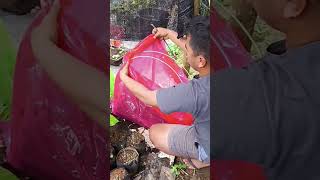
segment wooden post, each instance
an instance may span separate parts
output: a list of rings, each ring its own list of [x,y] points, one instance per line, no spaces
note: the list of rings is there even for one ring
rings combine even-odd
[[[201,0],[194,0],[194,15],[196,16],[200,15]]]
[[[237,19],[240,21],[249,33],[251,35],[253,34],[256,21],[257,17],[257,14],[250,4],[245,1],[247,0],[233,0],[232,3],[232,7],[235,11]],[[232,21],[232,25],[236,33],[246,49],[250,52],[251,48],[252,43],[249,38],[245,33],[243,30],[236,21]]]

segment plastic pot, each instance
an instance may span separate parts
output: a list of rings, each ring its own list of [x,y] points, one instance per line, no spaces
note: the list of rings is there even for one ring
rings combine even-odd
[[[126,145],[129,147],[133,147],[134,148],[141,154],[143,154],[146,150],[146,144],[144,136],[141,133],[137,132],[132,132],[127,139]]]
[[[139,155],[138,151],[135,148],[129,147],[122,149],[118,154],[116,158],[116,163],[118,167],[123,167],[127,169],[129,173],[133,174],[137,172],[138,169]]]

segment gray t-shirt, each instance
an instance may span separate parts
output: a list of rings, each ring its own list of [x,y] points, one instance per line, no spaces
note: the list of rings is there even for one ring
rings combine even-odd
[[[157,102],[160,109],[163,113],[169,114],[175,112],[187,112],[192,114],[195,120],[193,125],[196,131],[197,137],[196,136],[197,142],[204,150],[208,157],[205,161],[209,161],[210,149],[210,76],[206,76],[199,79],[192,80],[188,83],[184,84],[180,84],[176,86],[170,88],[162,89],[157,92]]]

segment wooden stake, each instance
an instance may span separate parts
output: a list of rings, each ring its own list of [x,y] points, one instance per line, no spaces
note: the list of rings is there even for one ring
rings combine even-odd
[[[201,0],[194,0],[194,15],[196,16],[200,15]]]

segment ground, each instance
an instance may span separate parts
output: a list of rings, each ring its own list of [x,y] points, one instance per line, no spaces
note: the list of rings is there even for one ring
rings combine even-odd
[[[149,139],[148,130],[147,130],[127,121],[120,121],[122,122],[110,128],[110,138],[111,144],[110,146],[112,151],[110,151],[111,167],[110,167],[113,172],[111,174],[111,180],[116,180],[119,176],[119,172],[124,173],[123,169],[119,169],[122,165],[119,166],[119,151],[128,147],[132,147],[136,149],[139,153],[138,163],[123,166],[129,169],[128,175],[131,179],[138,180],[150,179],[175,180],[205,180],[209,178],[210,174],[210,169],[208,168],[197,170],[188,169],[183,163],[182,159],[167,155],[155,149]],[[133,159],[132,157],[128,157],[129,160]]]

